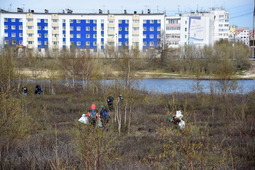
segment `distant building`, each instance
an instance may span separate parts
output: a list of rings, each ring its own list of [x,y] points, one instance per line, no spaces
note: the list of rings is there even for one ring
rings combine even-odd
[[[184,13],[173,17],[166,17],[166,40],[170,47],[178,47],[186,45],[194,45],[198,46],[211,45],[217,41],[224,39],[228,39],[229,33],[229,16],[227,11],[221,8],[211,8],[209,11]]]
[[[2,39],[4,45],[20,45],[25,46],[29,49],[39,49],[39,51],[47,49],[58,50],[64,48],[69,48],[72,46],[79,48],[88,48],[97,51],[103,50],[108,46],[114,46],[115,48],[128,47],[128,48],[137,47],[141,50],[151,48],[155,48],[159,47],[161,34],[164,29],[165,13],[151,13],[148,9],[148,13],[142,13],[138,14],[135,10],[132,14],[126,11],[122,14],[111,14],[110,12],[105,14],[100,9],[98,13],[91,14],[79,13],[74,13],[70,10],[62,13],[51,13],[47,10],[43,13],[38,13],[32,10],[26,12],[21,11],[15,12],[0,11],[0,36]]]
[[[177,48],[186,45],[194,45],[198,46],[211,45],[221,39],[228,39],[230,34],[229,27],[229,16],[227,11],[221,8],[212,8],[208,11],[179,14],[175,16],[167,16],[163,13],[153,13],[149,10],[146,12],[139,13],[136,11],[129,13],[125,10],[120,14],[114,14],[109,11],[105,13],[101,10],[97,13],[74,13],[69,9],[60,13],[50,13],[47,9],[42,13],[31,10],[25,12],[19,8],[16,12],[0,11],[0,35],[3,45],[8,45],[17,46],[31,50],[37,50],[42,52],[46,50],[57,50],[74,47],[84,49],[88,48],[95,51],[101,51],[110,46],[118,49],[123,47],[128,48],[138,48],[141,50],[152,48],[158,49],[162,43],[166,44],[170,47]]]
[[[166,35],[165,41],[166,39],[166,44],[170,47],[176,48],[180,46],[181,29],[181,15],[176,15],[178,16],[171,16],[173,17],[168,16],[166,17],[165,26],[165,37]]]
[[[230,30],[229,39],[230,41],[239,42],[244,44],[248,46],[249,46],[250,40],[250,33],[249,28],[239,28],[236,26],[230,26]]]

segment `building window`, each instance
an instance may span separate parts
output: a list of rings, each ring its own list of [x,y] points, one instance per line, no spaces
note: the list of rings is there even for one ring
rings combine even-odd
[[[52,19],[52,22],[56,22],[54,23],[58,22],[58,19]]]
[[[12,45],[16,45],[16,40],[12,40],[11,43],[12,41]]]
[[[16,28],[15,24],[14,26],[13,24],[11,27],[12,30],[15,30]]]
[[[4,29],[8,29],[8,25],[6,25],[5,24]]]
[[[90,31],[90,27],[87,26],[86,29],[86,31]]]
[[[154,35],[152,34],[150,34],[150,38],[153,39],[154,37]]]
[[[77,23],[81,23],[81,21],[79,20],[77,20]]]
[[[119,27],[119,31],[122,31],[122,27]]]
[[[70,34],[70,38],[73,38],[74,37],[73,34]]]
[[[97,29],[97,27],[93,27],[93,31],[96,31]]]
[[[16,33],[12,33],[11,36],[12,37],[16,37]]]
[[[133,20],[133,23],[139,23],[139,20]]]
[[[64,19],[61,21],[64,23],[67,21]]]
[[[32,45],[33,43],[33,41],[28,41],[28,44]]]
[[[150,46],[154,46],[154,42],[150,42]]]
[[[138,34],[134,34],[133,33],[132,38],[139,38],[139,35]]]
[[[154,31],[154,27],[150,27],[150,31]]]
[[[73,31],[74,29],[74,27],[72,25],[70,28],[70,31]]]
[[[154,24],[154,20],[150,20],[151,25],[153,22]]]
[[[90,20],[86,20],[86,23],[90,23]]]
[[[28,36],[29,37],[33,37],[33,34],[29,33]]]
[[[133,27],[133,31],[138,31],[139,29],[139,27]]]
[[[48,38],[48,34],[46,32],[44,35],[45,38]]]
[[[145,27],[143,27],[143,31],[147,31],[147,28]]]
[[[93,34],[93,38],[96,38],[96,34]]]
[[[86,38],[90,38],[90,34],[86,34]]]
[[[114,23],[114,20],[111,19],[107,21],[110,23]]]
[[[128,31],[128,27],[125,27],[125,31]]]
[[[114,27],[108,27],[109,32],[110,31],[114,31]],[[121,28],[121,27],[120,26],[120,28]]]
[[[33,19],[29,18],[28,17],[27,22],[33,22]]]
[[[41,41],[38,41],[38,45],[41,45]]]
[[[40,34],[39,32],[38,37],[41,38],[41,33]]]
[[[73,23],[73,20],[71,18],[70,23]]]
[[[27,26],[27,29],[33,29],[33,26]]]
[[[79,41],[77,41],[77,46],[80,46],[81,44],[81,42]]]
[[[77,38],[81,38],[81,34],[77,34]]]
[[[90,46],[90,42],[88,40],[86,43],[86,46]]]
[[[52,26],[53,30],[58,30],[58,27],[53,27]]]
[[[147,46],[147,43],[145,42],[143,42],[143,46]]]

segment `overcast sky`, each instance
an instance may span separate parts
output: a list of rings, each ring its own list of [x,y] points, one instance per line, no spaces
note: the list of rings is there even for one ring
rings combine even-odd
[[[230,25],[237,25],[239,28],[244,27],[253,28],[253,20],[254,0],[194,0],[0,0],[0,8],[6,10],[12,11],[16,11],[17,7],[23,8],[26,12],[28,9],[32,9],[36,12],[44,12],[44,9],[48,9],[50,13],[51,12],[62,12],[62,10],[67,8],[72,9],[74,13],[93,13],[98,12],[98,9],[102,9],[104,13],[108,10],[114,13],[121,13],[125,8],[128,12],[139,11],[137,12],[145,11],[149,8],[153,12],[162,12],[166,11],[167,15],[174,15],[179,12],[187,12],[199,10],[200,11],[206,11],[212,7],[222,7],[229,11],[230,17]]]

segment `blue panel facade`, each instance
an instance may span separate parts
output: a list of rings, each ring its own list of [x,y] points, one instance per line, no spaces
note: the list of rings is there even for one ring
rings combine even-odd
[[[128,32],[129,28],[129,24],[128,20],[119,20],[119,26],[118,24],[119,29],[119,33],[118,31],[119,36],[118,41],[121,45],[118,47],[124,46],[128,46],[128,40],[129,42],[128,38],[129,30]]]
[[[44,19],[40,19],[38,23],[37,22],[38,30],[38,35],[39,33],[38,42],[42,43],[39,46],[38,44],[38,48],[46,48],[48,45],[48,30],[44,28],[47,28],[48,27],[48,23],[44,21],[46,20]]]
[[[101,49],[104,49],[104,23],[101,23],[101,38],[102,36],[101,41]]]
[[[63,43],[66,44],[66,23],[62,23],[63,29],[62,33],[63,35]],[[66,45],[63,45],[63,47],[66,47]]]
[[[72,22],[70,24],[70,28],[72,28],[72,30],[70,30],[70,35],[72,35],[73,36],[69,39],[72,43],[72,45],[74,45],[79,48],[86,48],[95,49],[97,46],[96,41],[97,43],[97,25],[96,20],[79,20],[79,23],[78,20],[72,20]]]
[[[23,25],[21,19],[17,18],[5,18],[4,24],[5,30],[4,28],[4,33],[8,35],[4,38],[6,42],[7,40],[8,42],[8,44],[11,45],[22,45],[23,43]]]
[[[150,47],[156,47],[156,49],[159,45],[158,44],[160,41],[160,31],[161,23],[159,21],[161,20],[145,20],[145,23],[143,25],[143,36],[144,34],[143,42],[144,44],[143,49],[148,49]]]

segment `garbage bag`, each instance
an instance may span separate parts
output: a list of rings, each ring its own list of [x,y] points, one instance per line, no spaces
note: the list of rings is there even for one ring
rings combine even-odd
[[[178,125],[179,125],[180,129],[183,130],[184,130],[185,126],[185,122],[182,120],[181,120]]]
[[[98,120],[98,125],[99,127],[103,127],[102,121],[100,120]]]
[[[78,121],[82,123],[87,124],[89,123],[89,121],[88,117],[84,114],[82,116]]]
[[[174,115],[180,119],[184,118],[183,117],[183,115],[180,110],[178,111],[176,111],[176,115]]]

